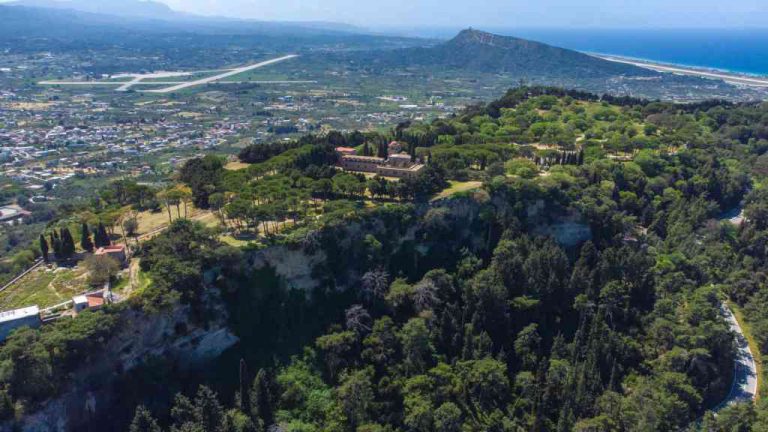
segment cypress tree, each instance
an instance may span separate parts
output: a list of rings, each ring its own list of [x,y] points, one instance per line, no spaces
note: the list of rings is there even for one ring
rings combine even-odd
[[[95,244],[96,247],[102,247],[109,246],[111,243],[109,236],[104,225],[100,222],[94,236]]]
[[[49,261],[49,247],[48,243],[42,233],[39,237],[39,243],[42,256],[45,262],[48,263]]]
[[[61,254],[63,258],[70,258],[74,255],[75,251],[75,247],[74,240],[68,228],[65,227],[60,230],[61,242]]]
[[[388,156],[388,148],[386,142],[380,142],[378,146],[377,155],[378,157],[385,158]]]
[[[54,255],[56,259],[62,259],[62,246],[61,241],[59,235],[55,229],[54,229],[50,235],[51,243],[53,249]]]
[[[265,425],[271,425],[273,422],[273,396],[271,378],[266,370],[260,369],[255,378],[251,389],[250,400],[252,417],[261,419]]]
[[[240,409],[245,412],[250,409],[249,392],[247,380],[247,366],[245,360],[241,358],[239,368],[239,398],[240,396],[239,405]]]
[[[82,228],[80,244],[82,249],[88,252],[93,252],[94,248],[94,245],[91,239],[90,234],[89,228],[87,224],[83,222]]]

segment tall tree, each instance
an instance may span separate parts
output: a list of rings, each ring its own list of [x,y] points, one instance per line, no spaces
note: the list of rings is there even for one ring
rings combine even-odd
[[[66,259],[70,258],[74,255],[75,251],[75,243],[70,231],[66,226],[60,230],[61,242],[61,253],[62,257]]]
[[[255,418],[261,419],[266,426],[271,425],[274,420],[273,415],[273,408],[274,400],[272,380],[269,373],[263,369],[260,369],[255,378],[251,389],[250,400],[250,407],[251,415]]]
[[[136,410],[135,415],[129,429],[130,432],[161,432],[161,428],[157,422],[152,416],[148,409],[142,405],[139,405]]]
[[[42,233],[39,237],[39,244],[41,252],[41,254],[45,262],[48,263],[49,261],[49,247],[48,243]]]
[[[93,252],[94,248],[94,245],[91,239],[90,231],[87,223],[83,222],[81,230],[81,237],[80,244],[82,249],[88,252]]]
[[[249,392],[247,381],[247,366],[245,360],[241,357],[239,365],[239,408],[244,411],[250,409]]]
[[[50,235],[51,245],[56,259],[62,259],[62,247],[61,240],[57,231],[53,229]]]
[[[200,386],[195,399],[194,418],[197,426],[203,428],[200,430],[214,432],[223,431],[224,419],[224,411],[222,406],[218,400],[217,395],[209,388],[205,386]]]
[[[94,235],[95,245],[97,247],[103,247],[111,245],[111,241],[104,225],[102,222],[100,222]]]

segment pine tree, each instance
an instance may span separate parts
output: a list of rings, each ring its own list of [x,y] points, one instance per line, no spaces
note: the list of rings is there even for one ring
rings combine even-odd
[[[94,249],[94,245],[91,239],[89,228],[87,224],[83,222],[82,228],[80,244],[82,249],[88,252],[93,252]]]
[[[39,243],[42,256],[45,262],[48,263],[49,261],[49,247],[48,243],[42,233],[39,237]]]
[[[135,415],[129,429],[130,432],[161,432],[161,429],[156,420],[152,416],[148,409],[141,405],[137,407]]]
[[[224,417],[224,411],[222,406],[218,400],[217,395],[209,388],[205,386],[200,386],[196,395],[194,410],[194,417],[196,425],[204,431],[218,431],[223,423]]]

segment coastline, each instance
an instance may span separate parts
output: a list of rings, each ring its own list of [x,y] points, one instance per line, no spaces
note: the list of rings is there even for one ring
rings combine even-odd
[[[764,88],[768,87],[768,75],[761,75],[744,73],[733,71],[720,69],[668,63],[661,62],[648,59],[643,59],[617,55],[589,52],[585,52],[585,54],[598,58],[609,61],[628,64],[664,73],[670,73],[682,75],[696,76],[702,78],[723,80],[729,84]]]

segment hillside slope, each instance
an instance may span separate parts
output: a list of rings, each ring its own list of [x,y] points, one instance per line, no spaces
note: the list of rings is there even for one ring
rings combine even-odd
[[[184,14],[179,14],[163,3],[154,1],[123,0],[119,1],[106,1],[74,0],[63,1],[59,0],[16,0],[11,5],[41,8],[63,10],[71,10],[83,12],[114,15],[126,17],[140,17],[157,19],[162,18],[174,18]]]
[[[365,53],[360,60],[374,66],[395,67],[420,66],[470,70],[487,73],[508,73],[516,75],[533,77],[538,76],[570,78],[606,78],[616,76],[657,76],[657,73],[633,66],[613,63],[578,52],[524,39],[497,35],[473,29],[462,30],[455,38],[444,43],[429,47],[411,48],[381,53]]]
[[[32,1],[22,3],[0,4],[0,39],[37,38],[56,38],[70,41],[87,40],[125,35],[134,37],[176,34],[197,35],[265,35],[278,37],[287,35],[298,36],[336,36],[353,35],[363,31],[354,27],[334,23],[312,22],[278,22],[211,18],[179,13],[162,7],[145,6],[145,9],[119,8],[111,8],[88,10],[84,8],[75,8],[79,3],[70,4],[45,1]]]

